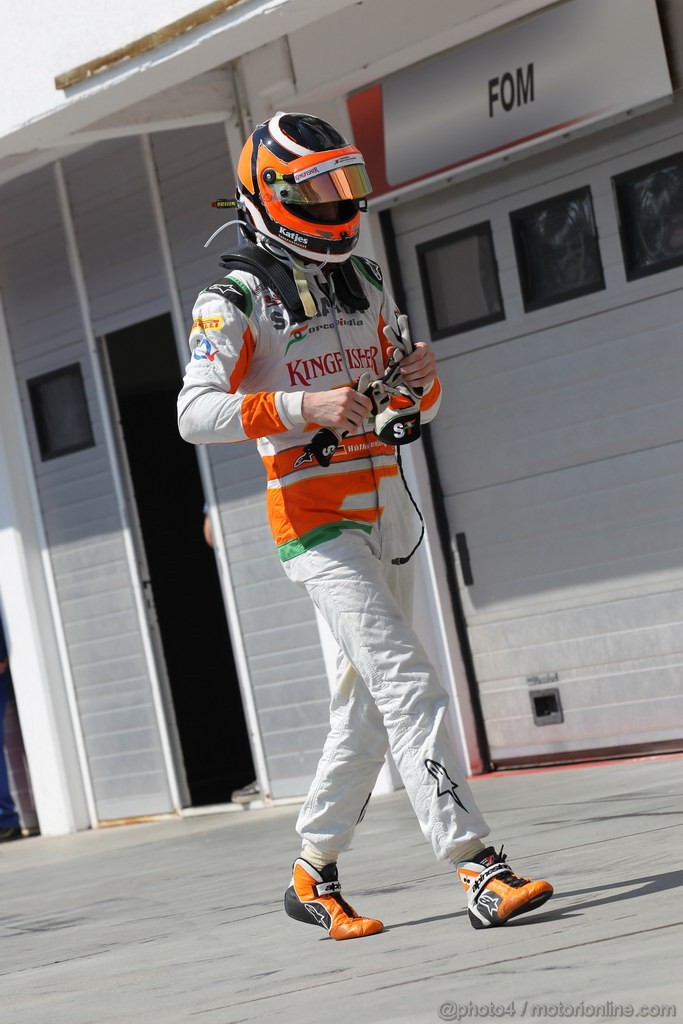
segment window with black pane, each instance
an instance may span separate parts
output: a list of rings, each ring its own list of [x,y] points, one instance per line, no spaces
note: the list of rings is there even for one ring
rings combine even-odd
[[[619,215],[621,241],[627,279],[631,280],[678,266],[683,264],[683,154],[677,154],[617,176],[613,180]]]
[[[421,244],[416,248],[431,337],[436,339],[473,329],[504,319],[505,315],[500,290],[494,249],[490,226],[488,222]]]
[[[516,257],[525,310],[530,311],[585,295],[603,289],[605,285],[590,189],[587,187],[531,205],[510,214]]]
[[[94,446],[94,439],[80,364],[76,363],[31,379],[27,383],[41,457],[45,461]]]

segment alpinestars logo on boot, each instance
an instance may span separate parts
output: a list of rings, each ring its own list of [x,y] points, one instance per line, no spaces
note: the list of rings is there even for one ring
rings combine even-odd
[[[330,917],[322,909],[314,904],[308,903],[303,903],[306,910],[314,919],[316,923],[328,929],[330,925]]]
[[[428,771],[436,781],[437,785],[437,794],[439,797],[450,794],[454,800],[463,810],[468,811],[456,793],[458,786],[451,778],[443,765],[431,759],[427,759],[424,763]]]

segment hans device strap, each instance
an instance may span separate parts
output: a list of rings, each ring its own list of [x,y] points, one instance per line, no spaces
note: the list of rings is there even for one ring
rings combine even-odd
[[[229,273],[235,270],[240,270],[253,274],[267,287],[279,296],[289,313],[297,323],[303,323],[310,318],[306,316],[290,267],[278,260],[266,250],[251,243],[247,243],[236,251],[223,254],[219,264]],[[336,296],[343,307],[351,312],[363,311],[369,308],[369,302],[361,285],[358,274],[352,260],[348,260],[336,266],[330,271]]]

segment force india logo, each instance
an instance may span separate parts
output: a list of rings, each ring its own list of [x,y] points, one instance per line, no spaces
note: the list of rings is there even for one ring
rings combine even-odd
[[[352,164],[364,166],[364,162],[359,153],[351,153],[319,163],[311,167],[294,173],[294,182],[299,183],[317,175],[333,170],[336,168]]]
[[[285,350],[285,354],[288,352],[291,346],[303,340],[307,336],[308,332],[307,327],[295,327],[292,331]]]
[[[289,375],[289,382],[291,386],[307,386],[314,380],[325,376],[337,374],[343,372],[345,368],[344,357],[340,351],[336,351],[305,359],[297,359],[286,363]],[[345,354],[349,369],[354,370],[372,370],[378,377],[381,372],[379,361],[379,349],[376,345],[361,349],[345,349]]]

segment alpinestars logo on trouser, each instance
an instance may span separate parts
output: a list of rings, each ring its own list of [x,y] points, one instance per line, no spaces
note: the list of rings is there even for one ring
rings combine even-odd
[[[537,908],[547,901],[553,894],[553,887],[546,881],[533,881],[516,876],[507,864],[502,846],[498,854],[493,847],[487,847],[472,861],[465,861],[457,864],[457,874],[467,892],[469,920],[475,929],[502,925],[514,917]]]
[[[300,858],[294,862],[292,880],[285,894],[284,907],[287,914],[295,920],[320,926],[327,930],[331,938],[338,940],[366,936],[382,931],[383,925],[381,921],[361,916],[342,898],[336,863],[327,865],[319,872],[305,860]]]

